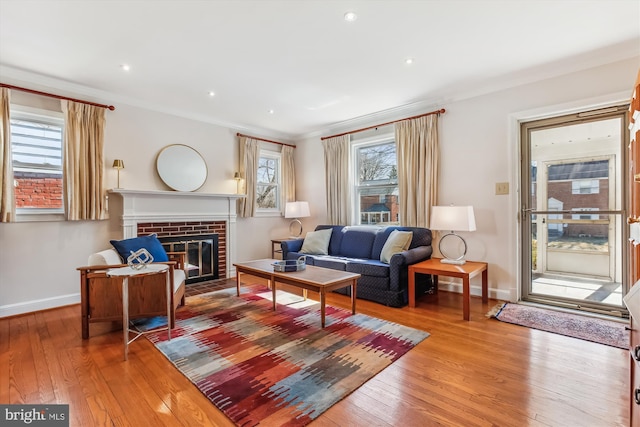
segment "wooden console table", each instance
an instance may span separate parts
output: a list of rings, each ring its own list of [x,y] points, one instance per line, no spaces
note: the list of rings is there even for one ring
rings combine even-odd
[[[437,291],[438,284],[438,276],[444,276],[462,278],[463,282],[463,318],[468,321],[470,317],[470,279],[481,273],[482,273],[482,303],[488,303],[488,264],[484,262],[476,262],[468,261],[462,265],[457,265],[441,263],[439,258],[431,258],[431,259],[408,266],[408,278],[409,306],[414,308],[416,304],[415,297],[415,273],[429,274],[433,275],[434,286]]]

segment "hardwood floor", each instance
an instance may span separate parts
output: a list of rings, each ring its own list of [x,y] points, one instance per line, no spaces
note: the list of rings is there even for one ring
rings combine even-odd
[[[462,321],[462,297],[458,294],[441,292],[436,296],[424,296],[415,308],[393,309],[359,299],[357,311],[431,332],[430,337],[318,418],[311,426],[588,426],[628,426],[629,355],[624,350],[504,323],[483,316],[497,301],[482,304],[478,297],[471,300],[471,321]],[[111,324],[91,324],[89,340],[81,340],[80,306],[76,305],[0,320],[0,403],[70,403],[70,426],[229,426],[234,425],[220,412],[144,338],[130,345],[128,362],[123,361],[121,332],[113,331]],[[346,308],[350,306],[349,298],[333,293],[328,299],[329,304]],[[229,280],[214,286],[233,286],[236,282]]]

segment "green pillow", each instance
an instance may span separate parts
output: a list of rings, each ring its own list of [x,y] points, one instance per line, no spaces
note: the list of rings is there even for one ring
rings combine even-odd
[[[308,232],[305,237],[300,253],[319,255],[328,255],[328,249],[331,236],[332,232],[332,229],[325,229],[312,232]]]
[[[382,249],[380,257],[380,261],[388,264],[390,260],[394,254],[402,252],[408,249],[411,243],[413,233],[410,231],[403,231],[393,230],[390,234]]]

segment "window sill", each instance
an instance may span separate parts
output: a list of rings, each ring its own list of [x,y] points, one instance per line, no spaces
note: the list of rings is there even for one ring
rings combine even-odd
[[[58,212],[42,212],[16,211],[16,222],[60,222],[66,220],[64,213]]]

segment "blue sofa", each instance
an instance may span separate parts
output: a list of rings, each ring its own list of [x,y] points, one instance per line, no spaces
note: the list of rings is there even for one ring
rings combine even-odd
[[[327,255],[312,255],[299,252],[303,245],[303,239],[285,241],[281,243],[283,260],[295,260],[305,255],[307,265],[311,265],[362,274],[357,285],[357,298],[368,299],[391,307],[402,307],[408,303],[408,266],[430,258],[432,253],[432,231],[426,228],[390,226],[342,226],[318,225],[315,230],[332,229]],[[386,241],[393,230],[409,231],[413,233],[409,249],[392,256],[388,264],[380,261],[380,255]],[[431,276],[416,275],[416,293],[421,294],[431,289]],[[335,292],[350,295],[350,288],[344,288]]]

